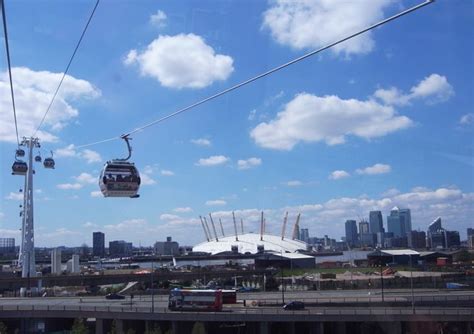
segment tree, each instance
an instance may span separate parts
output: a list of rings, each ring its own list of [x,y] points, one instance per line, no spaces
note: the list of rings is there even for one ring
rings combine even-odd
[[[152,328],[150,328],[143,333],[145,334],[162,334],[162,331],[159,325],[160,324],[154,324],[153,326],[149,326]]]
[[[126,333],[127,334],[136,334],[136,333],[135,329],[129,328]]]
[[[206,334],[206,330],[203,323],[201,322],[195,322],[195,323],[192,330],[192,334]]]
[[[8,332],[8,330],[6,326],[3,322],[0,322],[0,334],[7,334]]]
[[[79,318],[78,318],[76,319],[75,319],[72,326],[71,331],[72,334],[87,334],[88,332],[87,326],[85,324],[83,319]]]

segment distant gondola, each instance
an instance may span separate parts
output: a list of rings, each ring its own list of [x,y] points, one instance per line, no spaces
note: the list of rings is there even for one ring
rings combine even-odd
[[[51,157],[45,158],[43,162],[43,166],[46,168],[50,169],[54,169],[55,167],[55,162],[52,156],[53,156],[53,152],[51,150]]]
[[[26,175],[28,168],[27,163],[22,161],[20,161],[18,160],[14,162],[12,166],[12,175]]]

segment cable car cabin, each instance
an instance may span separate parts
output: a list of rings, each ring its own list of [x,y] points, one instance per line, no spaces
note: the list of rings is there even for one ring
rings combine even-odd
[[[180,310],[197,311],[209,311],[213,312],[218,311],[222,311],[223,300],[222,297],[222,290],[194,290],[178,289],[174,289],[170,291],[168,308],[171,310],[175,310],[182,311]]]
[[[39,156],[35,156],[35,162],[41,162],[42,160],[41,156],[37,155]]]
[[[133,163],[123,161],[113,160],[107,162],[104,166],[99,179],[99,186],[104,197],[128,197],[135,198],[139,197],[138,192],[141,180],[137,169]]]
[[[55,167],[55,161],[51,158],[45,158],[43,162],[44,167],[47,168],[54,169]]]
[[[44,167],[47,168],[54,169],[55,165],[55,161],[51,158],[45,158],[43,162]]]
[[[15,161],[12,166],[12,175],[26,175],[28,168],[26,162],[20,161]]]
[[[20,157],[24,157],[25,155],[25,151],[22,149],[17,149],[16,152],[16,156]]]

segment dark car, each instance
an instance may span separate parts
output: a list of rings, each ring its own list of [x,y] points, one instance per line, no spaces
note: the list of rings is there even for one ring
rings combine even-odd
[[[305,306],[304,302],[298,301],[291,301],[283,306],[283,309],[286,310],[302,310],[306,307]]]
[[[124,297],[126,296],[115,293],[110,293],[105,296],[106,299],[115,300],[122,300],[126,298]]]

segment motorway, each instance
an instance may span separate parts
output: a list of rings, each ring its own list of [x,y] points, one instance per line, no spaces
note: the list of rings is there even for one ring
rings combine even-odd
[[[47,297],[25,298],[0,298],[0,306],[6,307],[11,306],[20,306],[32,305],[40,307],[48,306],[54,308],[58,308],[66,306],[117,307],[115,306],[138,308],[150,308],[152,305],[152,297],[149,295],[135,295],[132,304],[130,296],[127,296],[125,300],[107,300],[104,296],[82,297]],[[357,303],[376,303],[381,302],[382,297],[380,289],[376,291],[362,290],[340,290],[338,291],[301,291],[285,292],[284,297],[286,302],[293,300],[299,300],[304,301],[310,305],[316,303],[327,305],[331,303],[338,304],[346,304],[350,307],[354,308]],[[444,302],[449,301],[455,306],[467,301],[474,302],[474,291],[439,290],[427,289],[414,290],[415,302],[419,303],[424,301],[431,302]],[[255,300],[261,303],[266,303],[268,306],[261,306],[258,308],[273,307],[282,303],[282,292],[255,292],[253,293],[237,293],[238,304],[232,305],[225,305],[225,309],[235,311],[243,307],[243,300],[251,301]],[[391,302],[411,302],[411,291],[408,289],[399,289],[397,290],[388,290],[384,291],[384,301],[388,303]],[[154,295],[153,299],[154,308],[166,308],[168,301],[168,295]]]

